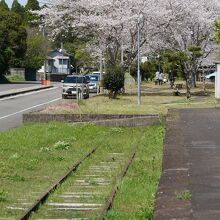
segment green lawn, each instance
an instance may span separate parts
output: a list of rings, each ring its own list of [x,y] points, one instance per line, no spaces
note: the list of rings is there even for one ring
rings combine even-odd
[[[132,220],[136,219],[141,220],[149,220],[153,218],[154,200],[155,192],[157,189],[158,181],[160,177],[161,164],[162,154],[162,144],[161,139],[163,139],[164,131],[162,127],[155,127],[153,133],[151,128],[145,129],[144,134],[140,142],[136,156],[125,177],[114,200],[113,205],[107,216],[106,220]]]
[[[192,89],[192,98],[187,101],[185,95],[186,91],[183,80],[176,83],[182,83],[184,87],[180,90],[181,96],[174,96],[173,94],[174,90],[170,88],[169,84],[163,84],[162,86],[156,85],[152,83],[143,83],[141,90],[141,105],[137,106],[137,89],[133,87],[132,88],[126,87],[126,95],[119,95],[117,99],[113,100],[109,99],[107,95],[96,96],[86,100],[83,100],[78,103],[77,100],[71,99],[67,100],[63,100],[58,104],[49,106],[42,111],[44,113],[77,113],[81,114],[85,113],[98,114],[161,114],[166,115],[168,109],[173,108],[194,108],[219,107],[220,103],[214,98],[214,84],[208,84],[207,86],[206,93],[203,92],[203,85],[200,83],[198,83],[198,87]]]
[[[140,180],[142,179],[146,185],[146,191],[151,188],[151,193],[155,193],[158,182],[161,166],[163,134],[163,126],[155,126],[144,128],[120,128],[100,127],[93,124],[76,125],[54,122],[47,124],[28,124],[6,132],[0,133],[0,206],[0,218],[4,218],[15,219],[23,213],[34,201],[39,196],[75,162],[94,147],[98,147],[98,151],[79,168],[78,174],[87,169],[87,166],[96,162],[104,155],[110,152],[123,152],[125,161],[133,146],[138,145],[138,153],[134,165],[131,170],[136,169]],[[151,213],[153,205],[154,196],[149,196],[148,207],[148,212]],[[67,181],[59,190],[61,191],[69,186]],[[140,209],[146,210],[146,203],[141,203]],[[153,175],[148,172],[150,170],[156,175]],[[134,176],[133,180],[135,185],[136,177]],[[76,176],[72,175],[73,181]],[[150,175],[147,179],[145,175]],[[103,194],[107,197],[107,193]]]

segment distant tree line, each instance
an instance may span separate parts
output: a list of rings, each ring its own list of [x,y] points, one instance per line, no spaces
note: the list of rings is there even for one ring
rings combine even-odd
[[[6,0],[1,0],[0,3],[0,74],[1,78],[7,72],[9,67],[15,67],[38,68],[42,65],[42,61],[45,57],[45,48],[38,47],[46,40],[39,33],[37,30],[37,23],[34,23],[35,19],[37,22],[37,17],[32,15],[30,11],[33,10],[39,10],[40,8],[39,4],[37,0],[28,0],[27,5],[23,6],[16,0],[13,1],[11,9],[8,6],[5,1]],[[38,62],[35,61],[38,60]]]
[[[60,34],[52,41],[48,39],[47,34],[48,30],[44,30],[40,23],[40,16],[34,15],[32,11],[40,10],[43,6],[40,7],[38,0],[28,0],[26,5],[22,6],[17,0],[13,1],[11,8],[9,8],[5,0],[0,0],[0,83],[4,78],[4,76],[8,71],[10,67],[21,68],[36,70],[41,68],[49,50],[60,47],[61,41],[64,45],[64,48],[67,48],[72,55],[72,65],[75,67],[74,70],[76,72],[86,65],[90,67],[92,62],[94,61],[85,49],[88,38],[84,39],[72,35]]]

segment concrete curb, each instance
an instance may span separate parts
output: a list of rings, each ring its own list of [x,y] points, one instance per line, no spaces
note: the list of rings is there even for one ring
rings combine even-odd
[[[133,118],[117,119],[110,120],[92,121],[97,125],[104,126],[121,127],[140,127],[152,125],[159,124],[161,123],[161,121],[159,117],[151,116],[144,116],[142,117]]]
[[[1,92],[0,93],[0,98],[3,98],[16,95],[30,92],[35,91],[46,89],[54,87],[52,86],[47,86],[37,85],[39,86],[34,86],[26,88],[18,89],[12,89],[7,91]]]
[[[71,123],[84,123],[89,122],[94,123],[98,125],[108,126],[123,127],[131,127],[144,126],[156,124],[160,124],[162,122],[162,118],[158,115],[124,115],[96,114],[44,114],[30,113],[28,114],[23,114],[23,123],[35,122],[40,123],[44,123],[52,121],[59,121]]]

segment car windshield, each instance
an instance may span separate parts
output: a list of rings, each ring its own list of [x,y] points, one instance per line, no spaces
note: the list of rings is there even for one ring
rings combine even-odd
[[[87,80],[90,81],[99,81],[99,76],[93,75],[95,76],[91,75],[90,76],[86,76]]]
[[[86,83],[86,81],[85,77],[78,77],[75,76],[71,77],[67,77],[64,79],[64,83]]]

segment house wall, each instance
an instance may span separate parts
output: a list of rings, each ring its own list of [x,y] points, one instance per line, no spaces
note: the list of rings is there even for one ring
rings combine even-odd
[[[54,59],[54,66],[56,69],[56,73],[61,73],[70,74],[70,60],[69,56],[64,55],[66,54],[62,55],[63,54],[59,52],[59,51],[53,51],[49,53],[49,56]],[[67,63],[68,64],[63,64],[62,66],[59,62],[60,58],[62,61],[62,59],[64,60],[68,60]]]
[[[58,72],[62,73],[66,73],[69,74],[69,70],[68,72],[69,66],[69,57],[65,56],[59,56],[61,55],[54,57],[55,60],[54,65],[58,70]],[[62,66],[59,62],[59,60],[67,60],[67,64],[62,64]]]
[[[25,69],[23,68],[11,68],[10,67],[9,72],[11,76],[18,75],[24,78],[25,78]]]

